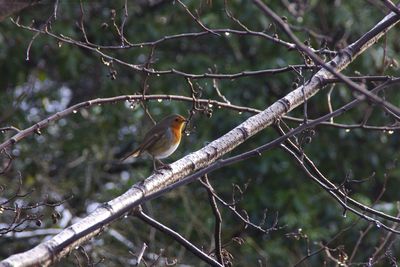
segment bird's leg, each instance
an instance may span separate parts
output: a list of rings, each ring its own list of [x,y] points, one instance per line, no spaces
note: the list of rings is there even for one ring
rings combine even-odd
[[[156,171],[157,170],[156,161],[155,157],[153,156],[152,155],[153,166],[153,170]]]
[[[153,170],[155,174],[162,174],[162,171],[161,173],[157,167],[156,161],[160,161],[158,160],[153,156],[152,155],[153,163]]]
[[[172,170],[171,166],[168,164],[163,163],[162,161],[153,157],[153,162],[154,172],[160,174],[161,174],[160,170],[164,169],[168,170]],[[157,162],[159,165],[158,169],[157,167]]]
[[[171,164],[166,164],[164,163],[160,160],[157,161],[160,163],[161,167],[159,168],[163,169],[172,170],[172,169],[170,165]]]

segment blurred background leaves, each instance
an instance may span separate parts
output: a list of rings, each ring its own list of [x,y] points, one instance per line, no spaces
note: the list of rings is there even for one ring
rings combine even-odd
[[[111,168],[122,150],[136,145],[153,124],[140,105],[119,102],[85,109],[51,124],[46,129],[16,144],[11,152],[15,158],[9,171],[0,176],[3,200],[11,197],[21,176],[23,192],[35,189],[29,196],[18,200],[26,204],[44,201],[68,201],[55,208],[45,206],[27,212],[42,214],[40,226],[35,222],[24,225],[29,230],[52,228],[60,229],[86,215],[98,205],[123,193],[135,183],[147,177],[152,171],[150,158],[139,158],[132,164]],[[351,254],[359,237],[359,232],[369,225],[352,215],[343,216],[343,210],[324,191],[311,181],[283,151],[274,149],[259,157],[216,171],[209,176],[219,195],[228,200],[232,198],[233,183],[243,188],[248,184],[239,207],[245,209],[253,222],[260,223],[267,209],[266,226],[272,226],[277,215],[279,229],[264,236],[252,229],[243,230],[243,225],[228,210],[221,207],[223,215],[223,245],[233,256],[233,264],[237,266],[291,266],[307,254],[307,241],[311,250],[316,250],[340,232],[345,232],[330,244],[331,249],[341,246],[347,254]],[[170,94],[190,96],[191,91],[184,77],[172,74],[148,75],[113,62],[110,67],[99,55],[81,47],[61,42],[41,33],[32,42],[27,60],[27,48],[35,33],[19,28],[8,18],[0,23],[0,127],[11,126],[24,129],[69,106],[90,99],[142,92],[144,84],[148,85],[147,94]],[[372,204],[381,191],[387,178],[386,191],[380,201],[393,214],[397,213],[399,136],[397,132],[350,130],[318,126],[310,144],[304,145],[304,150],[334,183],[340,184],[347,177],[360,180],[369,177],[365,182],[351,185],[351,195],[365,204]],[[260,37],[248,35],[223,34],[219,36],[207,34],[199,37],[171,39],[155,46],[151,67],[158,71],[175,69],[193,74],[214,73],[239,73],[243,71],[275,68],[304,63],[301,54]],[[357,39],[380,20],[388,12],[378,4],[367,5],[364,1],[282,1],[267,3],[279,16],[286,17],[300,39],[309,42],[317,49],[325,40],[329,49],[337,50]],[[130,247],[106,230],[83,248],[95,263],[101,260],[105,266],[127,266],[134,257],[128,251],[138,252],[145,241],[150,247],[146,251],[196,266],[201,266],[198,260],[167,237],[131,216],[112,224],[112,228],[132,243],[134,247]],[[207,198],[207,192],[196,182],[146,204],[144,208],[148,214],[161,221],[207,251],[212,250],[214,220]],[[125,37],[132,43],[152,42],[169,35],[203,31],[176,1],[128,1],[128,15],[124,30]],[[300,77],[294,72],[216,80],[218,88],[232,104],[264,109],[292,90],[296,78],[300,78],[300,84],[314,73],[305,69]],[[120,25],[124,18],[124,1],[82,1],[84,25],[88,39],[96,45],[118,46],[122,43],[112,23]],[[212,106],[212,117],[196,114],[193,122],[194,128],[190,136],[185,137],[179,148],[167,161],[171,162],[201,147],[224,134],[251,115]],[[344,71],[349,75],[393,75],[397,74],[398,32],[394,29]],[[235,0],[226,2],[232,15],[253,31],[262,31],[288,41],[254,5],[247,1]],[[51,31],[79,41],[85,41],[79,26],[82,18],[80,1],[59,1],[56,21],[52,23]],[[212,29],[243,29],[226,15],[223,1],[184,1],[189,9],[197,14],[205,25]],[[11,17],[26,25],[41,26],[54,11],[54,1],[41,1]],[[163,100],[145,103],[151,115],[158,120],[171,113],[187,115],[192,103]],[[152,50],[149,46],[103,50],[106,54],[133,64],[145,64]],[[10,236],[0,239],[0,258],[31,248],[41,241],[41,237],[21,239]],[[374,227],[365,237],[353,261],[366,262],[373,252],[378,240],[385,233]],[[232,154],[243,152],[270,141],[278,136],[270,127],[237,148]],[[308,101],[308,117],[314,118],[328,112],[325,90]],[[195,79],[194,83],[202,98],[222,100],[213,86],[213,79]],[[339,84],[333,88],[332,105],[337,108],[354,98],[346,87]],[[350,124],[360,122],[369,106],[364,104],[338,118],[338,122]],[[391,118],[375,107],[369,123],[382,125],[391,124]],[[307,259],[305,266],[321,266],[326,259],[324,252]],[[399,94],[391,88],[385,96],[398,106]],[[59,265],[72,266],[77,264],[77,259],[69,255]],[[5,213],[0,215],[1,223],[9,223],[12,215]],[[299,108],[290,115],[303,117],[303,109]],[[59,212],[61,220],[53,222],[53,212]],[[1,135],[2,140],[12,137],[12,131]],[[397,245],[392,247],[394,256],[400,252]],[[243,244],[234,241],[239,237],[245,240]]]

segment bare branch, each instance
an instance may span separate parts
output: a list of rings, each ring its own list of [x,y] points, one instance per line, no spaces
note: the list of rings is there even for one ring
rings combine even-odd
[[[222,267],[223,265],[219,263],[212,258],[183,237],[178,233],[150,217],[144,213],[140,207],[133,212],[133,214],[141,220],[160,231],[166,234],[178,242],[183,246],[190,252],[205,262],[211,265],[212,266],[217,266]]]
[[[194,173],[204,175],[201,170],[205,168],[232,150],[252,136],[271,125],[288,112],[292,110],[317,93],[321,88],[321,80],[334,77],[333,73],[326,70],[324,65],[305,85],[295,89],[263,111],[251,117],[221,137],[210,143],[201,149],[186,156],[170,165],[171,169],[150,176],[144,181],[139,183],[120,196],[99,207],[90,214],[51,239],[26,252],[14,255],[2,261],[1,264],[37,264],[48,265],[56,261],[68,253],[72,249],[100,233],[104,227],[134,208],[155,195],[171,184],[178,184],[181,179]],[[334,65],[336,72],[341,71],[366,49],[374,43],[398,22],[399,18],[392,12],[382,20],[371,30],[350,46],[353,50],[351,58],[343,54],[338,55],[326,65]],[[386,219],[391,220],[392,216],[374,212]],[[252,151],[256,156],[260,151]],[[329,119],[330,114],[322,119]],[[371,221],[378,222],[372,217]],[[373,91],[368,93],[373,96]],[[337,201],[342,201],[341,196]],[[393,217],[393,221],[399,220]],[[14,143],[19,140],[13,139]],[[43,126],[38,124],[37,128]],[[288,132],[294,135],[295,132]],[[87,102],[88,106],[92,102]],[[384,106],[389,106],[386,102]],[[382,224],[382,228],[387,227]],[[368,212],[373,211],[369,208]],[[208,169],[206,173],[212,170]],[[133,65],[132,68],[138,67]]]
[[[400,109],[392,104],[384,100],[376,95],[371,94],[368,90],[357,84],[344,75],[338,72],[336,64],[331,64],[335,62],[331,62],[327,64],[313,52],[296,37],[292,32],[289,26],[275,13],[270,9],[260,0],[252,0],[261,10],[275,21],[282,29],[295,43],[297,48],[309,56],[316,64],[321,66],[328,71],[333,75],[341,80],[352,89],[360,93],[365,97],[388,109],[391,113],[396,119],[400,120]],[[367,45],[369,44],[362,39],[359,40],[362,40],[358,43],[350,46],[346,49],[342,51],[343,57],[346,54],[351,58],[361,51],[363,46]],[[381,33],[378,31],[371,31],[363,36],[369,35],[367,41],[377,38]],[[393,16],[393,20],[397,20],[397,17]],[[389,26],[392,23],[388,22]]]
[[[208,179],[207,175],[205,175],[201,180],[202,183],[206,189],[208,194],[210,205],[212,209],[214,215],[215,221],[214,237],[215,247],[215,254],[217,259],[219,263],[223,264],[221,239],[222,229],[222,217],[217,205],[213,192],[214,190]]]

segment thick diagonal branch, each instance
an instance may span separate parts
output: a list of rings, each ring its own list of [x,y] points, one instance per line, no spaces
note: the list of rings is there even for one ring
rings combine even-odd
[[[78,245],[82,244],[100,232],[106,226],[133,208],[141,204],[148,195],[156,192],[190,174],[207,166],[238,146],[257,133],[269,126],[282,116],[316,94],[321,89],[323,80],[335,77],[332,73],[322,67],[304,86],[296,89],[260,113],[251,117],[221,137],[199,150],[190,154],[171,164],[171,170],[166,170],[162,173],[156,174],[149,177],[143,182],[138,184],[120,196],[99,207],[89,215],[52,238],[28,251],[14,255],[0,262],[0,266],[25,266],[40,265],[44,266],[54,263]],[[372,45],[399,21],[399,17],[391,12],[372,29],[352,45],[351,56],[340,54],[326,64],[334,67],[336,72],[341,71],[366,49]]]

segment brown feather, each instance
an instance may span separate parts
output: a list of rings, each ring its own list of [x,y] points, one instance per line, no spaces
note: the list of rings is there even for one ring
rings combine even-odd
[[[163,151],[169,150],[167,149],[173,145],[173,144],[168,145],[169,143],[166,136],[167,134],[171,133],[170,127],[178,117],[182,119],[179,123],[179,129],[173,130],[172,133],[176,139],[180,140],[181,136],[181,132],[185,121],[183,117],[179,115],[170,115],[162,120],[156,125],[151,128],[146,134],[144,139],[138,148],[137,148],[121,159],[121,163],[122,162],[131,157],[136,157],[140,156],[143,152],[147,151],[153,158],[157,158],[158,153],[164,153]]]

